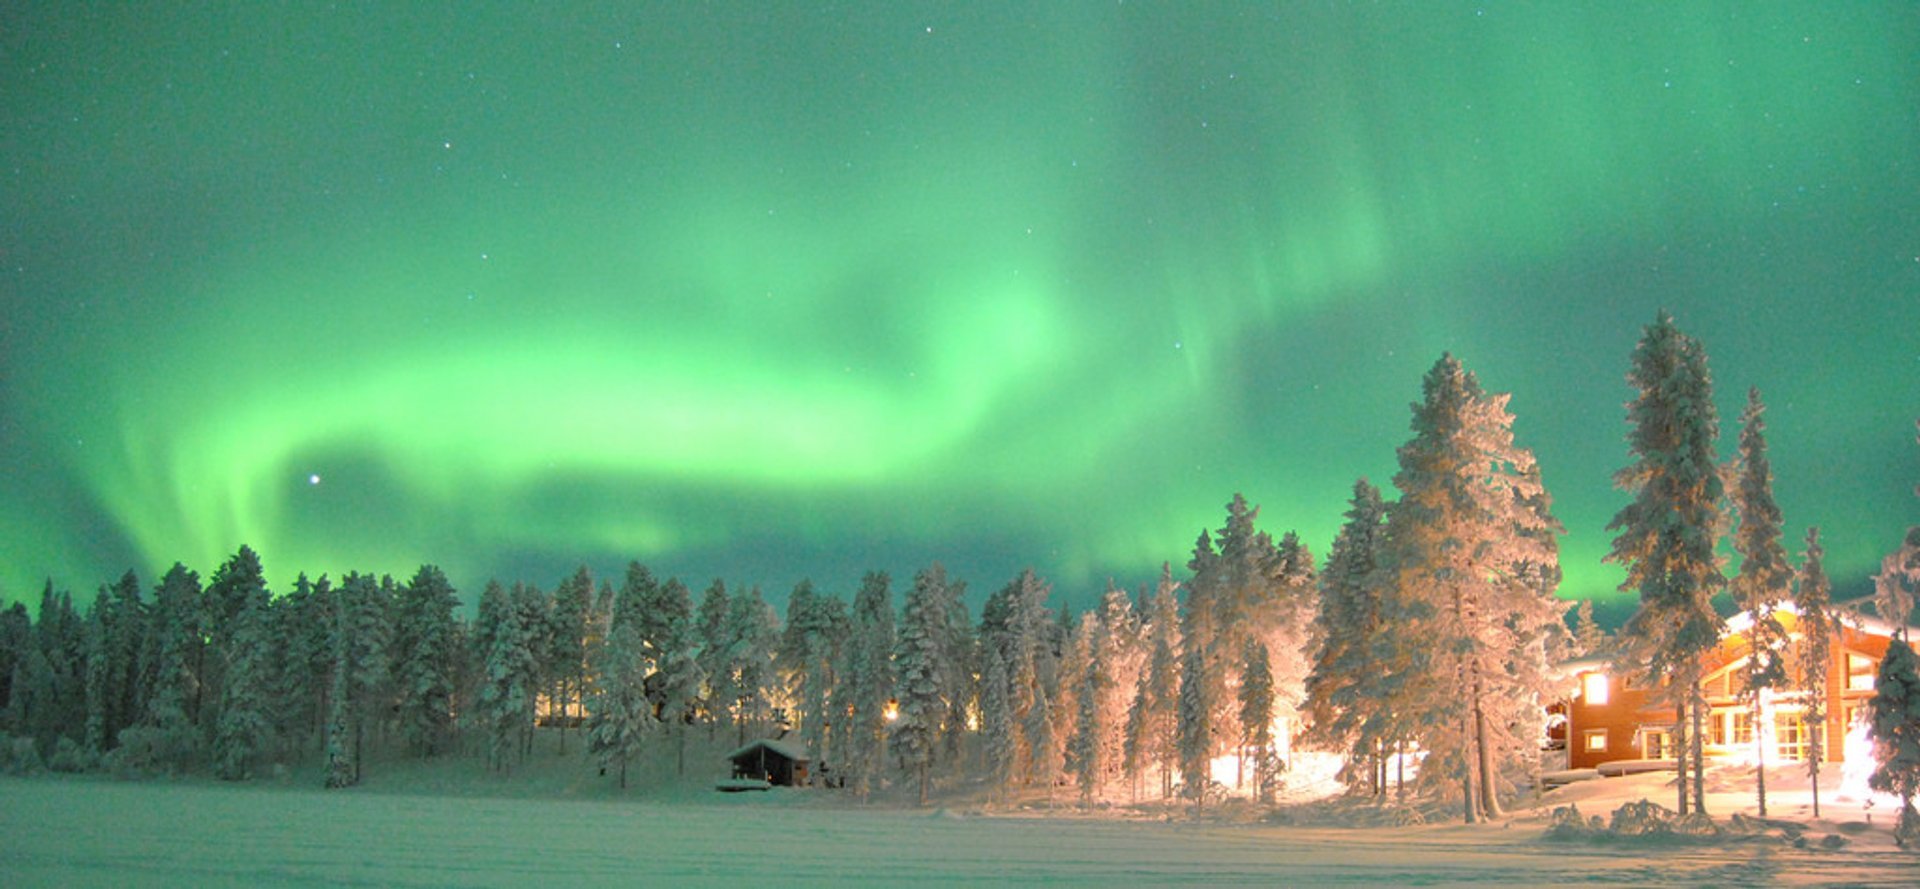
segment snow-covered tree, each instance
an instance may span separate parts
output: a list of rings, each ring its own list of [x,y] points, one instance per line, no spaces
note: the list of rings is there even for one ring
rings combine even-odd
[[[273,641],[269,635],[269,601],[263,588],[255,599],[243,604],[232,620],[219,721],[214,737],[213,754],[216,773],[225,780],[242,780],[251,777],[254,765],[269,744],[269,695],[272,678],[269,674]]]
[[[1264,803],[1271,800],[1277,759],[1274,748],[1275,741],[1272,729],[1275,707],[1274,681],[1267,646],[1258,639],[1250,639],[1245,643],[1241,669],[1241,682],[1237,692],[1240,752],[1241,759],[1254,763],[1254,782],[1257,798]]]
[[[1766,816],[1766,749],[1769,733],[1761,730],[1763,697],[1787,683],[1786,656],[1787,634],[1776,612],[1789,597],[1793,572],[1782,541],[1782,515],[1772,493],[1772,475],[1765,436],[1764,408],[1758,388],[1751,388],[1741,419],[1738,456],[1732,470],[1731,501],[1739,521],[1732,536],[1734,549],[1741,557],[1740,569],[1729,585],[1736,610],[1752,619],[1745,636],[1747,657],[1737,692],[1755,729],[1757,814]]]
[[[748,733],[764,731],[774,708],[779,682],[774,660],[780,637],[778,615],[765,600],[759,588],[755,586],[731,599],[726,628],[727,657],[724,668],[727,674],[726,686],[732,693],[731,706],[738,734],[738,742],[744,744]]]
[[[1824,552],[1819,543],[1818,526],[1808,528],[1805,540],[1806,546],[1794,586],[1794,603],[1802,640],[1793,664],[1793,685],[1801,692],[1804,709],[1803,717],[1809,729],[1806,761],[1810,782],[1814,818],[1819,816],[1819,773],[1827,739],[1825,730],[1828,707],[1832,652],[1831,647],[1837,624],[1831,611],[1831,586],[1823,567]]]
[[[1184,795],[1193,802],[1197,811],[1203,804],[1211,781],[1211,759],[1213,755],[1212,722],[1213,703],[1208,699],[1209,680],[1205,677],[1208,669],[1204,646],[1189,644],[1183,658],[1178,695],[1177,724],[1177,748]]]
[[[284,742],[295,756],[311,749],[315,739],[324,736],[334,653],[334,597],[330,582],[323,576],[317,585],[302,572],[289,592],[276,599],[270,615],[277,656],[274,719]]]
[[[527,597],[524,592],[510,593],[496,581],[490,581],[481,598],[475,632],[484,653],[484,673],[476,704],[486,737],[489,769],[496,772],[507,772],[517,750],[522,750],[523,737],[530,727],[538,660],[532,645],[534,633],[525,624],[526,609],[518,608],[515,600]]]
[[[892,693],[891,655],[895,644],[894,620],[889,577],[885,572],[868,572],[854,600],[847,646],[847,665],[843,676],[847,694],[847,735],[839,747],[844,753],[841,772],[850,776],[856,792],[863,797],[870,792],[882,770],[885,752],[886,713]]]
[[[441,570],[434,565],[422,565],[407,585],[400,589],[394,617],[392,661],[401,733],[410,748],[419,755],[434,756],[450,743],[454,717],[453,680],[457,641],[455,611],[459,605],[458,595]]]
[[[1382,682],[1394,674],[1384,668],[1402,658],[1379,656],[1400,646],[1398,633],[1387,624],[1382,609],[1379,569],[1387,509],[1377,489],[1363,478],[1356,481],[1345,523],[1337,534],[1320,578],[1320,606],[1315,619],[1313,663],[1305,683],[1306,705],[1313,726],[1308,737],[1347,754],[1349,783],[1358,783],[1360,764],[1366,764],[1366,779],[1376,795],[1384,791],[1385,749],[1397,737],[1391,697]]]
[[[848,629],[848,619],[845,602],[837,597],[816,592],[809,581],[803,580],[791,593],[782,645],[801,741],[819,762],[833,762],[839,751],[829,749],[832,724],[835,720],[831,705],[838,678],[837,668]]]
[[[710,736],[717,728],[734,696],[730,684],[732,677],[729,661],[731,640],[727,619],[732,605],[723,579],[715,578],[704,593],[697,612],[698,664],[706,680],[707,689],[704,695],[706,714]]]
[[[220,722],[220,708],[225,698],[225,684],[233,656],[233,642],[240,613],[249,608],[258,600],[269,597],[259,556],[249,547],[244,545],[214,572],[201,598],[202,614],[201,628],[207,640],[207,654],[202,665],[201,727],[210,742]]]
[[[1079,716],[1073,725],[1073,736],[1068,741],[1068,769],[1081,792],[1081,805],[1091,805],[1106,779],[1106,771],[1112,756],[1112,746],[1106,740],[1114,723],[1114,711],[1105,704],[1115,683],[1106,665],[1112,654],[1104,645],[1088,645],[1087,650],[1087,666],[1082,670],[1079,688]],[[1089,616],[1082,624],[1098,624],[1098,620]]]
[[[1004,658],[996,646],[984,646],[981,654],[985,664],[982,680],[981,727],[984,736],[988,785],[992,796],[1000,800],[1011,790],[1017,778],[1015,767],[1018,741],[1018,730],[1010,696],[1012,683]]]
[[[1464,816],[1469,823],[1500,814],[1501,771],[1531,745],[1546,693],[1549,656],[1564,632],[1565,604],[1552,596],[1559,577],[1555,536],[1560,527],[1547,511],[1547,498],[1530,451],[1514,444],[1506,395],[1489,395],[1453,355],[1443,355],[1424,378],[1422,402],[1413,406],[1412,439],[1400,448],[1395,484],[1402,496],[1389,510],[1385,530],[1392,584],[1412,604],[1411,622],[1396,628],[1422,644],[1413,663],[1423,690],[1404,699],[1423,745],[1431,752],[1421,768],[1423,781],[1452,780],[1460,785]]]
[[[353,786],[361,780],[367,730],[387,709],[392,636],[387,602],[371,574],[348,573],[335,595],[335,648],[328,731],[329,787]]]
[[[944,568],[937,562],[916,574],[913,588],[906,598],[895,644],[893,662],[899,714],[891,726],[891,747],[916,780],[920,804],[927,804],[938,731],[947,714],[948,674],[945,662],[952,633],[950,622],[953,616]]]
[[[638,621],[646,658],[653,672],[649,677],[648,690],[662,721],[666,723],[676,745],[677,772],[685,773],[686,736],[696,711],[705,677],[697,660],[690,591],[679,579],[670,578],[663,583],[648,587],[642,584],[638,588],[646,603],[641,612],[643,619]]]
[[[1634,497],[1611,521],[1607,530],[1618,531],[1606,560],[1626,567],[1622,591],[1638,592],[1640,606],[1617,635],[1623,647],[1615,663],[1620,672],[1635,678],[1675,711],[1674,735],[1679,763],[1678,811],[1704,812],[1704,729],[1703,655],[1717,645],[1724,625],[1709,601],[1725,582],[1715,548],[1726,524],[1720,507],[1725,493],[1714,448],[1719,429],[1705,349],[1679,329],[1663,310],[1635,347],[1627,378],[1638,394],[1628,405],[1629,445],[1634,461],[1614,474],[1615,485]]]
[[[204,643],[199,628],[199,580],[195,573],[176,561],[158,584],[149,629],[153,641],[146,646],[154,652],[153,685],[140,726],[149,736],[154,758],[152,765],[176,773],[188,769],[200,748],[192,714],[200,693],[199,668]]]
[[[1902,845],[1920,838],[1920,811],[1915,810],[1915,795],[1920,792],[1920,664],[1902,631],[1887,647],[1876,678],[1874,695],[1869,702],[1869,727],[1876,767],[1869,777],[1869,786],[1874,790],[1894,795],[1901,800],[1902,808],[1896,837],[1903,840]]]
[[[594,584],[590,570],[584,565],[558,584],[553,595],[549,619],[552,635],[543,672],[547,678],[551,707],[556,713],[560,727],[560,749],[564,754],[566,733],[575,718],[575,706],[583,700],[585,678],[588,672],[587,641],[590,630]]]
[[[1597,623],[1592,599],[1580,599],[1576,605],[1574,625],[1572,631],[1572,655],[1583,657],[1598,653],[1606,647],[1608,638],[1606,631]]]
[[[594,696],[588,702],[590,752],[596,757],[602,770],[617,769],[621,789],[627,788],[628,764],[642,751],[646,738],[657,724],[652,703],[646,695],[647,655],[640,622],[628,620],[616,627],[606,645],[601,648],[596,672],[599,678]]]
[[[1006,676],[1005,696],[1009,714],[1008,728],[1012,744],[1012,756],[1004,765],[1014,784],[1032,783],[1040,769],[1038,760],[1059,755],[1052,737],[1050,707],[1043,706],[1042,698],[1051,697],[1050,687],[1058,671],[1054,634],[1055,627],[1046,604],[1051,587],[1029,568],[989,597],[981,613],[979,640],[984,656],[999,657]],[[1043,738],[1039,732],[1041,722],[1047,723]]]

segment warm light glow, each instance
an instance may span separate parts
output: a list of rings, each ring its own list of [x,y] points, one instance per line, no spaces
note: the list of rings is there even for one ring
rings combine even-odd
[[[1894,795],[1874,792],[1869,785],[1869,779],[1876,767],[1873,752],[1873,746],[1866,719],[1857,717],[1849,727],[1844,740],[1844,761],[1841,765],[1842,778],[1838,793],[1841,798],[1870,802],[1874,807],[1885,806],[1896,810],[1902,803]]]
[[[1591,672],[1582,675],[1582,695],[1589,706],[1606,705],[1609,701],[1609,687],[1607,674],[1599,672]]]
[[[896,721],[900,714],[898,700],[889,700],[883,711],[883,717],[885,721],[890,723]]]

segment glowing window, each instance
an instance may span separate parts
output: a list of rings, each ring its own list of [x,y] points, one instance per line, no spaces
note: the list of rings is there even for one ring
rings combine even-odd
[[[1870,658],[1850,653],[1847,656],[1847,690],[1868,691],[1873,690],[1877,671],[1877,664]]]
[[[1608,677],[1603,673],[1594,672],[1583,674],[1582,679],[1582,695],[1589,706],[1608,704],[1609,699]]]
[[[1608,746],[1608,733],[1606,729],[1593,729],[1583,732],[1583,751],[1588,752],[1604,752]]]

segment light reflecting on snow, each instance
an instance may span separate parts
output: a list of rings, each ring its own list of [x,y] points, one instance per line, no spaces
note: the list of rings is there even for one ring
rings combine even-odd
[[[1844,761],[1842,765],[1842,781],[1838,793],[1841,798],[1870,802],[1874,808],[1884,806],[1895,812],[1900,808],[1900,800],[1891,794],[1877,793],[1869,788],[1869,779],[1876,765],[1866,720],[1858,717],[1849,728],[1844,741]]]

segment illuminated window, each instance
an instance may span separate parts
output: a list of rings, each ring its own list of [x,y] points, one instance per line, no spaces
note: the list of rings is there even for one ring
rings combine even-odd
[[[1751,745],[1754,740],[1754,723],[1750,712],[1738,711],[1733,714],[1732,743],[1739,745]]]
[[[1854,691],[1870,691],[1874,689],[1876,665],[1872,658],[1850,653],[1847,656],[1847,689]]]
[[[1583,732],[1583,751],[1588,752],[1604,752],[1608,745],[1608,734],[1606,729],[1591,729]]]
[[[1609,700],[1609,693],[1607,676],[1603,673],[1593,672],[1582,675],[1582,694],[1588,706],[1605,705]]]
[[[1802,761],[1806,759],[1808,734],[1807,727],[1801,720],[1799,713],[1781,712],[1775,714],[1775,740],[1778,758],[1785,760]]]

